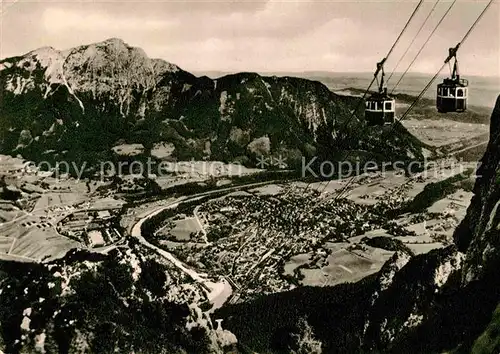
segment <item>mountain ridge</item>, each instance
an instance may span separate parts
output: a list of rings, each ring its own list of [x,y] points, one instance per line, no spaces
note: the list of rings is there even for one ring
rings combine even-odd
[[[365,154],[411,160],[413,156],[422,158],[422,145],[401,126],[395,128],[396,134],[384,134],[381,129],[366,127],[357,100],[333,93],[318,81],[289,77],[264,76],[254,73],[237,73],[212,80],[207,77],[197,77],[168,62],[158,59],[150,59],[142,49],[130,46],[121,40],[114,38],[99,42],[61,51],[46,46],[19,57],[8,58],[0,61],[0,152],[20,154],[28,158],[47,159],[42,151],[56,151],[52,159],[73,158],[93,152],[95,160],[110,158],[112,145],[121,139],[129,143],[141,143],[149,150],[154,144],[168,142],[176,146],[172,157],[176,159],[215,159],[228,161],[255,162],[256,154],[281,154],[293,164],[300,164],[299,156],[314,156],[320,151],[325,157],[331,157],[340,150],[364,150]],[[340,128],[352,136],[350,146],[338,146],[336,139]],[[259,145],[266,140],[266,149],[256,152],[253,146]],[[350,113],[357,107],[359,109],[354,116]]]

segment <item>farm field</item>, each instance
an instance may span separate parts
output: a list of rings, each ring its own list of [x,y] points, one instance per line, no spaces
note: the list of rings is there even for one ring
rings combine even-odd
[[[202,230],[200,225],[195,217],[189,217],[184,219],[175,221],[175,227],[168,232],[174,237],[176,241],[181,242],[185,242],[190,240],[192,234],[196,234]]]
[[[345,249],[340,250],[330,255],[327,259],[327,265],[321,268],[315,269],[307,269],[301,271],[305,278],[301,281],[303,285],[320,286],[329,286],[347,282],[354,282],[378,271],[387,260],[392,256],[393,252],[383,250],[366,246],[366,250],[362,251],[358,250],[349,251]]]
[[[82,246],[81,244],[68,238],[58,234],[52,224],[35,217],[27,217],[21,222],[12,224],[5,226],[0,226],[0,234],[5,235],[0,241],[0,259],[5,259],[10,258],[4,256],[13,256],[39,262],[45,259],[54,257],[56,258],[63,255],[72,248],[77,248]]]
[[[42,210],[55,209],[63,209],[66,207],[71,206],[75,204],[80,203],[88,199],[87,197],[78,193],[57,193],[49,192],[41,195],[34,207],[34,211]]]
[[[33,262],[39,262],[61,257],[74,248],[87,248],[87,245],[59,233],[57,226],[60,221],[69,215],[80,210],[96,210],[120,208],[124,202],[111,197],[101,197],[94,195],[98,188],[106,183],[99,181],[87,182],[65,176],[54,176],[50,173],[30,169],[24,160],[0,155],[0,172],[7,176],[5,181],[19,196],[17,201],[0,201],[0,259]]]
[[[453,121],[445,118],[439,119],[418,119],[410,118],[404,120],[402,123],[409,132],[425,143],[437,147],[469,139],[475,136],[483,135],[489,133],[489,126],[485,124],[478,124]]]
[[[292,275],[297,270],[300,274],[301,279],[300,284],[306,286],[331,286],[347,282],[354,282],[364,277],[377,272],[384,263],[392,256],[393,252],[367,246],[364,246],[365,250],[348,250],[352,244],[346,243],[327,243],[324,248],[333,252],[320,264],[308,264],[313,257],[313,253],[295,255],[285,265],[285,275]],[[307,268],[301,269],[298,267],[308,265]]]
[[[302,182],[276,183],[256,188],[250,188],[197,204],[178,220],[162,232],[163,239],[156,239],[157,244],[175,253],[177,257],[195,268],[200,265],[214,275],[225,274],[239,289],[236,301],[243,301],[259,293],[271,293],[289,289],[293,284],[316,286],[334,285],[346,282],[354,282],[378,271],[396,250],[368,245],[366,238],[393,239],[391,247],[402,247],[415,254],[422,254],[449,244],[454,230],[464,216],[470,200],[476,162],[464,163],[450,158],[440,160],[423,172],[409,177],[398,171],[391,171],[362,174],[354,178],[307,184]],[[196,221],[196,214],[204,221],[209,243],[187,242],[191,233],[200,231]],[[370,212],[382,208],[401,208],[401,212],[387,222],[380,219],[388,216],[384,212],[370,221]],[[341,190],[345,192],[340,200],[335,200]],[[405,213],[404,208],[414,208]],[[414,200],[426,200],[423,204]],[[176,240],[167,239],[174,235]],[[311,208],[318,213],[310,213]]]

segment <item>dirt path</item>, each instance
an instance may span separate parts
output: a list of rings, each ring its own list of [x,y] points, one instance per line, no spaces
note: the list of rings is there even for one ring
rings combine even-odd
[[[484,141],[480,143],[470,146],[467,147],[460,150],[457,150],[450,153],[449,156],[453,156],[457,154],[462,153],[469,150],[485,145],[487,145],[489,141]]]

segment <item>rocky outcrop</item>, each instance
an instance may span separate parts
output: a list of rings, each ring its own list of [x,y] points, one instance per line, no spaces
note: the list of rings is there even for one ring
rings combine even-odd
[[[142,49],[131,47],[121,40],[114,38],[103,42],[86,45],[63,51],[48,47],[35,50],[19,57],[8,58],[0,61],[0,153],[21,153],[24,157],[36,160],[41,158],[40,151],[52,151],[55,159],[85,158],[88,162],[109,157],[111,147],[119,140],[129,144],[139,143],[146,147],[145,153],[158,144],[167,143],[175,147],[171,158],[183,159],[202,158],[225,161],[255,155],[252,142],[263,137],[269,138],[269,147],[263,150],[269,154],[279,152],[285,160],[295,158],[298,151],[306,156],[317,153],[329,158],[336,150],[361,150],[363,156],[408,160],[408,156],[422,157],[421,144],[399,125],[393,134],[385,134],[382,129],[367,128],[362,120],[351,115],[355,101],[335,94],[318,82],[288,77],[264,77],[254,73],[243,73],[225,76],[214,80],[207,77],[197,77],[166,61],[148,58]],[[341,129],[351,138],[342,140],[342,146],[335,146]]]
[[[490,138],[486,152],[480,163],[477,173],[478,178],[474,188],[474,195],[464,220],[454,234],[455,241],[461,251],[467,251],[467,258],[463,276],[463,280],[465,284],[473,280],[479,279],[490,269],[500,264],[500,235],[499,228],[500,212],[499,208],[500,200],[500,97],[499,95],[492,115],[490,129]]]
[[[369,353],[379,349],[384,352],[400,350],[406,336],[412,336],[415,330],[431,317],[430,308],[439,307],[438,299],[450,290],[446,285],[449,279],[454,277],[461,270],[464,255],[457,251],[455,247],[451,246],[446,248],[432,251],[427,254],[414,257],[409,259],[408,255],[401,255],[399,251],[384,266],[379,275],[378,286],[372,298],[372,305],[367,317],[363,342],[365,348]]]
[[[197,305],[207,307],[208,300],[201,286],[186,281],[170,263],[147,252],[138,245],[131,243],[128,250],[115,250],[106,255],[81,251],[70,251],[64,258],[48,263],[39,264],[8,262],[0,262],[0,320],[3,329],[0,333],[0,348],[7,353],[172,353],[223,353],[229,351],[236,340],[230,332],[217,330],[208,317]]]
[[[467,352],[473,343],[489,322],[496,307],[500,302],[500,281],[498,275],[500,263],[500,213],[498,209],[500,202],[500,96],[491,118],[490,139],[487,150],[481,162],[474,190],[474,195],[465,218],[455,232],[455,245],[408,259],[397,253],[381,270],[373,296],[371,309],[367,315],[363,343],[365,350],[400,353],[405,352],[419,353],[440,352],[457,349]]]

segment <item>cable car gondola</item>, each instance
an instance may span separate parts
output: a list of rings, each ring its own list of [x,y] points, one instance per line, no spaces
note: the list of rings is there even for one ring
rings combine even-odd
[[[379,72],[381,72],[381,78],[378,89],[378,92],[372,94],[365,102],[365,118],[369,126],[382,125],[390,125],[394,123],[395,119],[395,99],[387,94],[387,87],[384,86],[384,77],[385,75],[383,65],[386,59],[377,64],[377,69],[374,75],[377,80]]]
[[[456,112],[465,112],[467,108],[468,86],[468,80],[460,78],[458,67],[458,62],[456,56],[458,46],[455,48],[449,48],[449,55],[445,62],[448,63],[453,58],[455,59],[453,69],[450,78],[445,78],[442,83],[437,85],[437,93],[436,106],[439,113]]]

